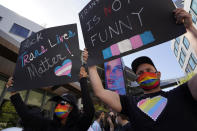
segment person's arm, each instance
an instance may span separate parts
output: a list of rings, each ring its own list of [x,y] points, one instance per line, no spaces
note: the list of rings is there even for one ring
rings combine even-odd
[[[10,99],[16,110],[16,111],[18,114],[22,119],[26,117],[26,113],[28,110],[28,108],[22,100],[22,99],[19,93],[17,92],[12,92],[10,93],[11,95]],[[9,88],[11,86],[13,86],[14,80],[13,82],[13,77],[10,77],[8,80],[7,84],[6,82],[6,87]]]
[[[104,89],[100,78],[97,72],[96,66],[93,66],[88,68],[89,72],[89,76],[91,84],[93,88],[94,94],[105,103],[109,106],[115,111],[117,112],[121,112],[122,108],[119,95],[117,93],[107,90]],[[88,56],[88,52],[86,48],[83,52],[83,61],[87,62]]]
[[[114,125],[110,116],[107,118],[107,120],[109,123],[110,127],[110,131],[114,131]]]
[[[28,108],[23,101],[19,93],[15,93],[14,95],[11,95],[10,99],[15,108],[17,113],[21,118],[23,120],[27,120],[29,115],[27,115],[28,113]]]
[[[17,92],[11,92],[11,96],[10,99],[15,108],[17,113],[21,118],[23,122],[27,125],[29,125],[33,127],[34,126],[42,126],[44,125],[46,121],[43,117],[42,119],[42,116],[38,117],[38,115],[36,116],[31,113],[33,112],[31,112],[23,101],[19,93]],[[13,86],[13,82],[12,78],[10,78],[6,85],[7,88],[11,86]],[[38,113],[42,114],[39,112],[38,112]],[[43,122],[44,120],[45,122]]]
[[[177,18],[177,23],[183,23],[185,26],[187,30],[187,31],[191,33],[196,42],[192,43],[191,44],[191,45],[195,51],[196,55],[197,53],[197,31],[193,25],[192,20],[192,18],[190,14],[185,11],[186,10],[180,9],[179,8],[174,11],[175,15],[176,20]],[[193,98],[197,101],[197,76],[196,74],[193,78],[188,81],[188,86],[191,94]]]
[[[188,82],[188,85],[190,92],[191,93],[193,98],[197,101],[197,75],[193,76]]]
[[[80,73],[80,83],[82,96],[83,108],[83,113],[80,117],[80,119],[78,125],[79,126],[81,130],[87,130],[90,126],[92,122],[94,115],[95,111],[93,103],[88,90],[87,77],[87,72],[86,74],[85,69],[86,68],[82,67]]]
[[[24,124],[29,126],[30,127],[41,127],[45,125],[45,122],[46,124],[49,120],[43,118],[41,114],[41,112],[37,112],[37,114],[35,115],[36,112],[31,112],[23,101],[19,93],[17,93],[15,94],[10,97],[11,101],[15,108],[17,113],[21,118]]]
[[[97,72],[96,66],[91,66],[93,67],[89,67],[89,76],[91,84],[92,84],[93,90],[96,96],[100,99],[105,103],[110,106],[113,110],[117,112],[121,112],[122,108],[120,101],[120,98],[118,94],[112,91],[104,89],[100,78]]]

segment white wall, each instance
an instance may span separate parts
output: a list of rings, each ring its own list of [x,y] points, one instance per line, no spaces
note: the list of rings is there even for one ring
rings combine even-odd
[[[13,24],[15,23],[26,28],[30,30],[29,35],[27,36],[31,35],[32,31],[35,32],[39,31],[39,30],[43,29],[43,27],[23,17],[10,10],[5,7],[4,8],[1,4],[0,7],[0,16],[3,17],[1,21],[0,22],[0,30],[1,30],[8,34],[15,39],[20,42],[24,40],[24,38],[8,32],[10,31],[10,30]],[[18,47],[21,45],[19,45],[14,44]]]
[[[192,0],[185,0],[184,3],[184,8],[188,13],[190,9],[190,5]]]

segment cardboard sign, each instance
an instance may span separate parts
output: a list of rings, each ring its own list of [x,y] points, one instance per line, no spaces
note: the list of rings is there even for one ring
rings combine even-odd
[[[173,15],[173,11],[175,8],[173,2],[170,0],[92,0],[79,14],[82,30],[86,47],[89,52],[88,64],[89,66],[103,63],[120,57],[126,55],[157,45],[170,40],[181,35],[186,32],[185,28],[183,24],[177,26],[175,19]]]
[[[122,95],[126,95],[125,87],[125,83],[123,71],[123,67],[122,65],[121,58],[120,58],[104,63],[105,73],[106,87],[110,90],[114,91],[119,94]]]
[[[71,24],[73,25],[68,25],[50,28],[40,31],[28,38],[22,42],[20,47],[19,56],[17,60],[16,67],[14,75],[14,87],[10,89],[11,91],[22,90],[37,88],[56,85],[60,85],[65,84],[69,82],[74,82],[79,80],[79,72],[81,64],[78,37],[76,24]]]

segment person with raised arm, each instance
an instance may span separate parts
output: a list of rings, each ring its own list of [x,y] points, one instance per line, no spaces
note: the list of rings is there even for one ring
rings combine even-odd
[[[168,92],[163,92],[160,87],[160,81],[161,73],[156,67],[150,58],[146,56],[142,56],[134,60],[131,65],[132,69],[137,77],[137,81],[140,86],[144,91],[144,95],[140,96],[132,96],[120,95],[112,91],[104,89],[100,78],[97,72],[96,66],[89,67],[89,75],[90,79],[95,95],[108,105],[115,111],[128,116],[130,122],[132,120],[132,126],[134,130],[139,131],[171,131],[175,130],[184,131],[197,131],[197,74],[191,79],[187,82]],[[174,15],[176,19],[177,24],[183,23],[185,26],[188,32],[191,32],[193,36],[197,39],[197,31],[192,24],[192,20],[191,15],[182,9],[174,9]],[[88,58],[88,51],[84,49],[83,58],[86,62]],[[197,41],[193,43],[195,48],[197,45]],[[195,49],[197,54],[197,47],[196,49]]]
[[[56,96],[50,99],[50,101],[55,101],[56,103],[53,120],[51,120],[47,118],[45,118],[41,115],[35,115],[41,113],[39,112],[35,113],[37,112],[32,113],[25,104],[22,100],[19,93],[17,92],[11,92],[11,96],[10,98],[19,116],[21,117],[23,124],[24,131],[87,131],[91,124],[93,119],[95,110],[90,96],[89,94],[87,82],[87,72],[86,72],[84,67],[81,67],[80,74],[80,83],[82,96],[83,106],[83,113],[80,113],[78,108],[77,105],[77,101],[74,95],[70,94],[64,94],[61,96]],[[13,82],[14,82],[11,77],[6,85],[8,87],[13,86]]]

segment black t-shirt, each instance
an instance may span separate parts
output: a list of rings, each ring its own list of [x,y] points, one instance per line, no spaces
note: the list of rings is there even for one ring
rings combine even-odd
[[[117,131],[134,131],[134,129],[132,127],[130,122],[129,122],[123,126],[120,126],[120,125],[114,130]]]
[[[121,130],[119,131],[133,131],[132,126],[131,128],[131,123],[129,121],[126,125],[122,126]]]
[[[175,130],[180,131],[197,131],[197,101],[194,100],[188,88],[188,87],[187,83],[184,84],[168,92],[164,92],[162,91],[154,93],[148,94],[146,94],[140,97],[128,96],[120,96],[121,106],[122,104],[122,109],[121,113],[122,113],[128,116],[132,125],[133,128],[137,131],[171,131]]]

